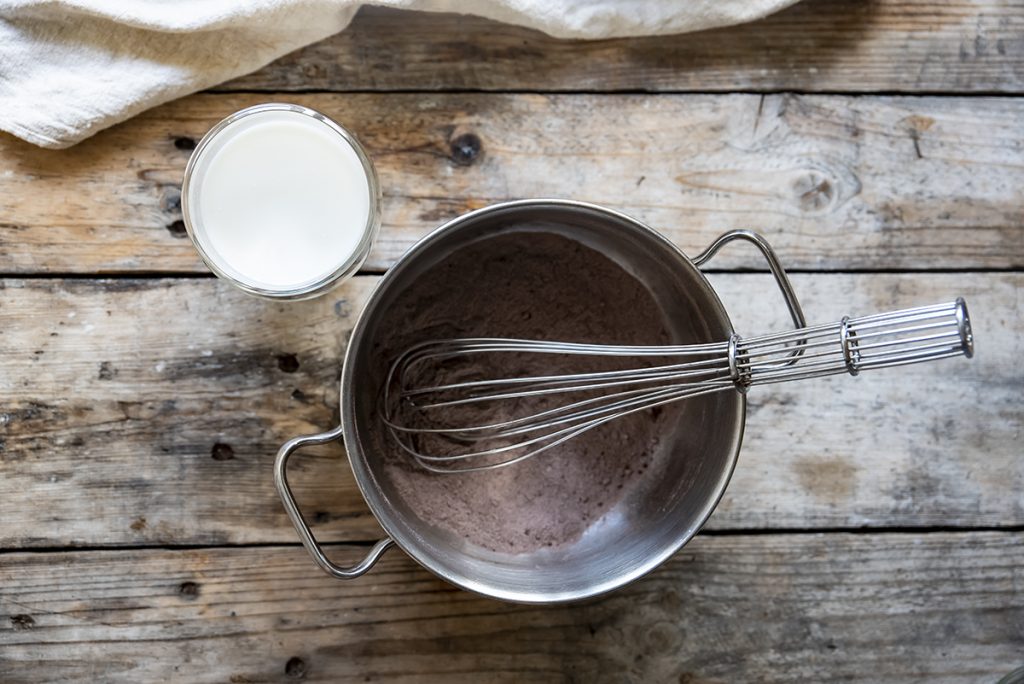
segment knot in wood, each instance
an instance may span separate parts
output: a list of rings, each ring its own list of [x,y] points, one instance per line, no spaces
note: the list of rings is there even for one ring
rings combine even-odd
[[[820,171],[813,169],[799,175],[793,182],[793,193],[799,208],[805,213],[822,213],[826,211],[835,203],[838,193],[835,183],[835,179],[830,178]]]

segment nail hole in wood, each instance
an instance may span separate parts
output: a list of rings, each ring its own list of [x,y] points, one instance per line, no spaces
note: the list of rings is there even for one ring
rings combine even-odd
[[[185,136],[181,136],[174,139],[174,144],[175,148],[185,151],[190,151],[195,149],[197,143],[193,138]]]
[[[450,158],[457,166],[468,166],[474,163],[479,156],[482,150],[482,142],[478,136],[472,133],[466,133],[457,137],[450,142]]]
[[[187,237],[187,232],[183,220],[179,219],[172,222],[166,225],[166,228],[171,235],[176,238],[183,238]]]
[[[187,581],[179,584],[178,591],[179,595],[187,599],[193,600],[199,596],[200,592],[200,585],[194,582]]]
[[[218,442],[213,445],[211,452],[211,456],[214,460],[221,461],[231,460],[234,459],[234,449],[228,444]]]
[[[301,658],[295,657],[291,657],[287,662],[285,666],[285,672],[288,677],[299,679],[306,677],[307,670],[306,663]]]
[[[180,212],[181,206],[181,197],[180,192],[176,187],[165,191],[161,199],[161,206],[164,211],[173,212]]]
[[[98,373],[98,379],[103,380],[112,380],[117,374],[116,368],[108,361],[103,361],[100,365]]]
[[[15,630],[27,630],[32,629],[35,625],[35,620],[30,615],[24,614],[18,614],[10,617],[10,620]]]
[[[277,357],[278,366],[281,371],[287,373],[293,373],[297,371],[300,365],[297,357],[293,354],[282,354]]]

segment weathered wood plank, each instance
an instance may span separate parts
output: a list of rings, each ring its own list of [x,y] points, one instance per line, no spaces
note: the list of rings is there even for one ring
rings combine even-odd
[[[0,295],[0,463],[0,547],[83,545],[289,542],[296,539],[271,486],[271,462],[278,445],[292,436],[330,427],[336,419],[338,374],[345,340],[375,278],[360,276],[322,300],[282,305],[249,298],[217,280],[8,280]],[[974,314],[979,354],[973,359],[753,390],[743,453],[730,489],[710,523],[714,529],[927,525],[1024,525],[1024,463],[1021,452],[1024,345],[1015,327],[1024,312],[1024,274],[798,275],[793,280],[813,322],[966,296]],[[304,510],[326,540],[367,540],[380,534],[352,480],[340,446],[296,459],[294,476]],[[743,335],[783,326],[786,317],[767,274],[718,274],[712,277]]]
[[[223,86],[230,89],[292,90],[319,89],[330,90],[447,89],[597,91],[634,90],[657,91],[709,90],[894,91],[1020,92],[1024,86],[1024,7],[1017,0],[965,0],[924,4],[911,0],[807,0],[756,23],[679,36],[585,42],[556,40],[541,33],[468,16],[402,13],[378,8],[364,8],[347,31],[281,59],[255,73]]]
[[[916,98],[771,95],[673,96],[574,95],[352,94],[289,97],[322,110],[347,124],[362,137],[378,166],[385,194],[383,229],[367,267],[384,269],[414,241],[447,219],[473,208],[516,197],[561,196],[607,204],[650,222],[690,252],[701,249],[723,230],[751,226],[764,231],[784,253],[791,269],[1000,268],[1024,265],[1024,219],[1018,195],[1024,184],[1024,100],[994,98]],[[203,271],[180,221],[179,185],[191,144],[221,117],[267,96],[234,94],[195,96],[155,110],[66,151],[44,151],[9,137],[0,137],[0,273],[148,271]],[[740,250],[722,256],[719,267],[762,267],[755,255]]]
[[[452,589],[394,550],[365,578],[345,583],[323,576],[300,547],[155,551],[122,551],[3,555],[0,565],[0,679],[6,682],[179,680],[193,682],[341,681],[658,682],[991,682],[1023,663],[1024,641],[1024,536],[1020,533],[925,534],[698,537],[657,572],[623,590],[576,607],[539,608],[505,605]],[[339,557],[355,557],[361,549],[334,548]]]

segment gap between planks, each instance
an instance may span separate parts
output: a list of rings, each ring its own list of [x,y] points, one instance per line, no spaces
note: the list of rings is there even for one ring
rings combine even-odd
[[[136,272],[127,271],[108,273],[38,272],[21,273],[13,272],[0,272],[0,279],[29,280],[61,280],[94,281],[115,280],[119,281],[138,280],[200,280],[217,278],[212,272]],[[837,270],[828,269],[786,268],[786,274],[863,275],[886,275],[971,274],[1015,274],[1024,273],[1024,268],[1012,266],[1006,267],[948,268],[941,267],[916,269],[898,268],[853,268]],[[707,275],[726,274],[765,274],[771,272],[767,269],[738,267],[736,268],[698,268],[700,272]],[[385,275],[390,269],[381,269],[371,268],[356,272],[352,277],[377,277]]]
[[[992,682],[1019,665],[1022,634],[1021,548],[1019,536],[980,534],[891,538],[835,537],[700,538],[642,580],[600,598],[568,606],[537,607],[497,603],[447,585],[399,554],[389,554],[359,582],[339,582],[316,570],[298,548],[105,554],[67,554],[58,560],[44,556],[13,556],[0,566],[0,645],[0,679],[7,681],[160,681],[168,672],[181,681],[354,681],[378,680],[467,682],[580,681],[715,683],[737,681]]]
[[[282,90],[212,87],[198,94],[223,95],[271,95],[278,96],[325,95],[425,95],[433,96],[454,95],[480,95],[595,96],[709,96],[748,95],[839,96],[851,98],[898,97],[998,98],[1017,99],[1024,97],[1024,92],[1007,92],[995,90],[978,91],[936,90],[909,91],[886,89],[855,91],[838,89],[828,90],[811,90],[795,88],[775,89],[732,89],[724,90],[704,89],[652,90],[639,88],[635,89],[602,90],[538,89],[517,89],[447,88],[440,90],[409,88],[394,88],[382,90],[340,87],[336,89],[320,88]]]
[[[682,34],[584,41],[558,39],[537,31],[467,15],[404,12],[382,8],[363,8],[344,31],[282,57],[259,70],[217,87],[223,91],[389,90],[620,92],[774,92],[794,90],[812,92],[1021,92],[1021,15],[1018,3],[1001,0],[969,0],[929,5],[901,0],[879,0],[869,3],[844,0],[801,2],[754,22]]]
[[[1009,534],[1024,532],[1024,525],[990,526],[907,526],[903,527],[885,526],[874,527],[792,528],[709,529],[701,531],[695,536],[708,537],[750,537],[787,535],[792,536],[832,535],[881,536],[942,534],[1000,533]],[[0,548],[0,556],[14,554],[44,554],[74,552],[163,551],[182,551],[210,549],[283,548],[301,547],[301,543],[297,541],[293,543],[277,542],[223,543],[211,544],[157,544],[57,546],[44,547]],[[368,548],[379,542],[378,538],[373,539],[324,542],[319,543],[322,548]]]

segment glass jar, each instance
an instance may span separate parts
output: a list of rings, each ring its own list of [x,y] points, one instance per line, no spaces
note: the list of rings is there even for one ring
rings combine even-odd
[[[321,113],[301,105],[269,102],[244,109],[220,121],[200,140],[187,164],[182,187],[182,214],[187,233],[207,266],[217,275],[250,294],[273,299],[294,300],[312,298],[331,290],[357,271],[369,253],[380,225],[381,194],[376,172],[366,152],[351,132]]]

